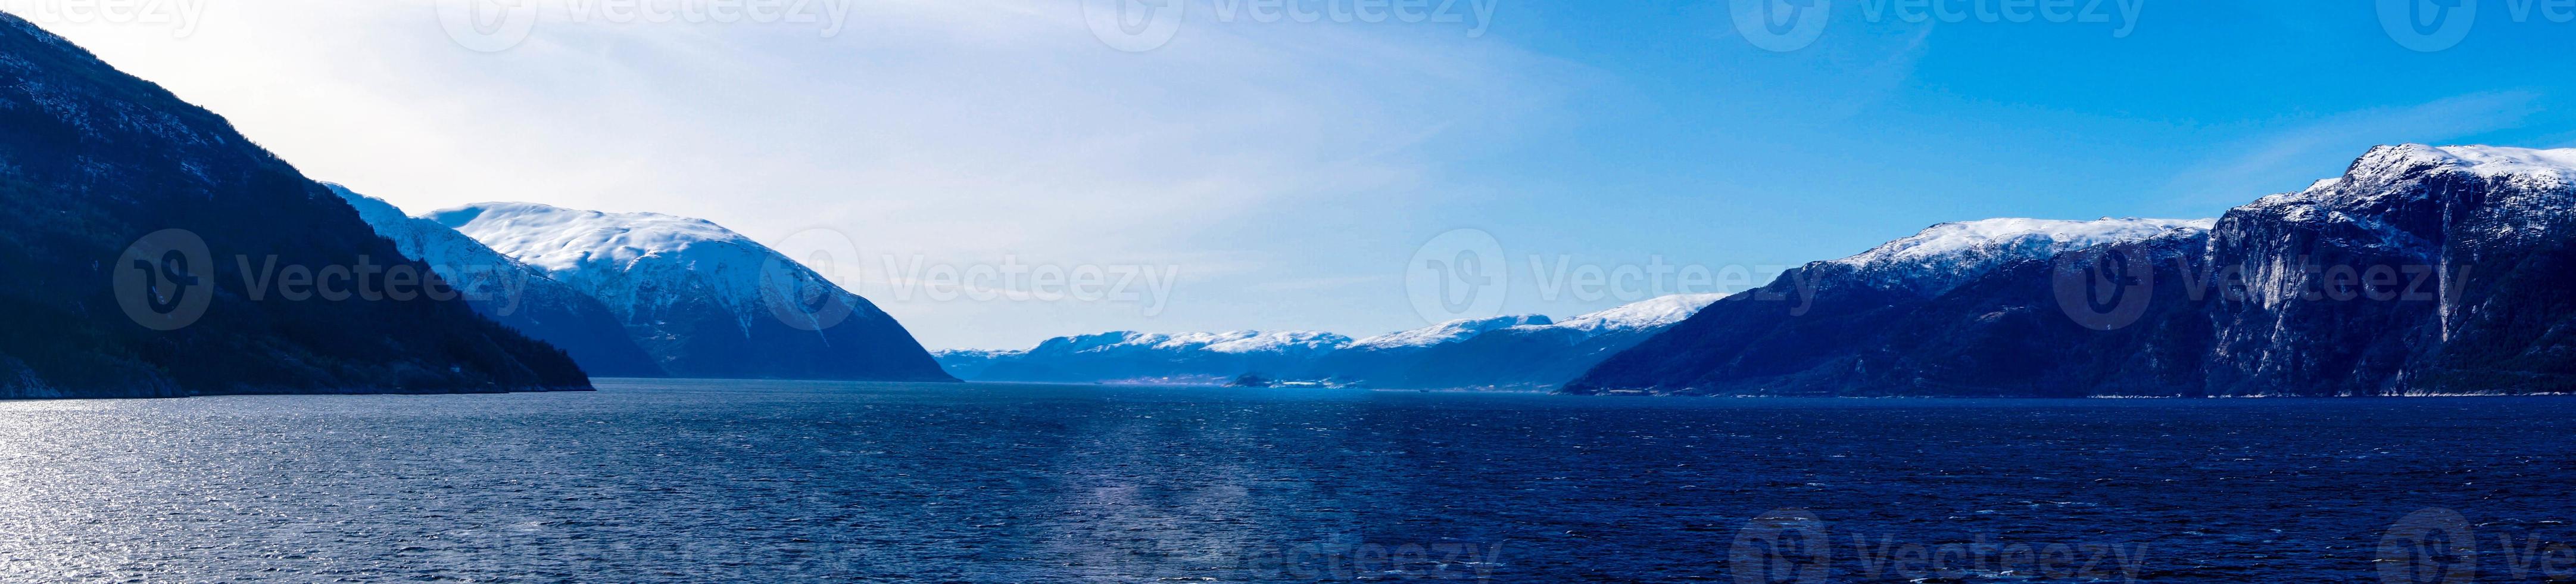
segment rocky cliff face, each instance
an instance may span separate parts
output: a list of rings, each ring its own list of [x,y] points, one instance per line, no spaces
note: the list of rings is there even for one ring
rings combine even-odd
[[[0,397],[145,397],[232,393],[467,392],[588,388],[587,376],[562,352],[475,315],[464,302],[363,295],[290,298],[277,276],[298,267],[316,272],[320,285],[348,292],[364,283],[330,277],[427,271],[373,233],[341,199],[237,133],[225,120],[103,63],[81,49],[14,16],[0,14],[0,177],[0,286]]]
[[[2576,308],[2566,267],[2576,151],[2407,145],[2375,148],[2341,177],[2234,209],[2203,231],[2194,226],[2139,239],[2020,257],[1925,296],[1831,272],[1794,272],[1768,290],[1780,297],[1803,287],[1818,291],[1804,314],[1777,303],[1722,303],[1629,352],[1611,358],[1568,387],[1575,392],[1641,391],[1692,394],[1958,395],[2072,396],[2095,395],[2396,395],[2429,393],[2568,391],[2576,360],[2569,335]]]
[[[2212,316],[2217,336],[2211,358],[2210,391],[2221,394],[2378,395],[2433,392],[2566,391],[2576,363],[2570,344],[2569,284],[2576,284],[2563,269],[2576,211],[2576,150],[2401,145],[2375,148],[2344,174],[2299,193],[2273,196],[2230,212],[2213,233],[2208,255],[2214,266],[2241,267],[2245,301],[2225,304]]]

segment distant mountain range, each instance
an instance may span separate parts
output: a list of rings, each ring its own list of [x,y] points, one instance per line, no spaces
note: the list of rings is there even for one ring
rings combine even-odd
[[[1719,295],[1678,295],[1654,299],[1557,322],[1541,315],[1519,315],[1455,321],[1359,339],[1325,332],[1238,332],[1173,334],[1116,332],[1049,339],[1027,350],[952,350],[935,353],[948,372],[968,380],[1061,383],[1145,383],[1212,384],[1247,374],[1284,379],[1332,379],[1380,388],[1547,388],[1579,374],[1594,363],[1645,338],[1718,299]]]
[[[1812,307],[1730,299],[1603,363],[1566,387],[1578,393],[1636,392],[1703,395],[2222,396],[2355,396],[2576,390],[2576,259],[2576,150],[2407,145],[2373,148],[2342,175],[2299,192],[2266,197],[2207,222],[1995,231],[1970,224],[1934,227],[1911,246],[1902,241],[1847,260],[1810,264],[1769,285],[1774,292],[1803,286],[1815,291]],[[2080,246],[2062,243],[2067,233],[2087,233]]]
[[[950,373],[968,381],[1053,382],[1060,383],[1122,382],[1149,383],[1215,383],[1247,373],[1290,375],[1303,371],[1314,358],[1347,345],[1352,339],[1332,333],[1238,331],[1234,332],[1165,334],[1157,333],[1116,332],[1053,338],[1027,350],[1009,351],[950,350],[933,353]]]
[[[1376,387],[1556,387],[1575,394],[1910,396],[2357,396],[2576,391],[2576,154],[2576,150],[2408,145],[2374,147],[2340,177],[2235,208],[2218,219],[1984,220],[1940,224],[1856,255],[1793,268],[1765,287],[1729,297],[1670,297],[1555,323],[1540,315],[1472,319],[1355,340],[1324,333],[1110,334],[1054,339],[1024,351],[942,351],[941,364],[973,380],[1061,382],[1214,382],[1247,372],[1273,378],[1334,378]]]

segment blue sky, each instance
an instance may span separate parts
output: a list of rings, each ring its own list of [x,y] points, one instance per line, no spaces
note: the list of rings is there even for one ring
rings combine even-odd
[[[307,172],[419,211],[493,199],[704,217],[781,246],[847,241],[789,250],[885,306],[932,347],[1018,347],[1055,335],[1114,330],[1316,329],[1364,335],[1426,324],[1407,278],[1427,243],[1460,228],[1488,235],[1505,261],[1498,311],[1568,315],[1678,289],[1643,287],[1584,294],[1550,273],[1666,264],[1759,271],[1850,254],[1936,222],[1994,217],[2201,217],[2335,173],[2371,144],[2403,142],[2576,146],[2566,51],[2576,45],[2576,23],[2556,23],[2538,2],[2479,0],[2463,37],[2402,39],[2384,26],[2378,3],[2137,3],[2134,22],[2105,1],[2106,22],[1981,22],[1974,1],[1939,2],[1964,20],[1908,22],[1894,4],[1836,1],[1818,33],[1787,52],[1766,49],[1738,31],[1734,2],[1635,3],[1459,0],[1449,22],[1272,21],[1233,0],[1193,1],[1159,43],[1095,33],[1085,13],[1109,0],[815,0],[817,22],[642,22],[605,13],[598,3],[538,0],[527,32],[496,48],[452,35],[438,11],[477,1],[168,0],[169,19],[40,13],[70,0],[0,3],[221,114]],[[1030,283],[1010,294],[944,293],[923,274],[1033,265],[1171,276],[1167,291],[1131,281],[1131,295],[1056,294]],[[1355,1],[1298,0],[1321,15]]]

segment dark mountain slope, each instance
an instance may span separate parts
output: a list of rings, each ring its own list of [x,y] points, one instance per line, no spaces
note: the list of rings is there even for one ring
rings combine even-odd
[[[1888,333],[1856,358],[1851,374],[1800,389],[1804,392],[1855,395],[2074,397],[2096,394],[2198,396],[2209,347],[2208,311],[2225,297],[2195,290],[2206,280],[2206,231],[2178,230],[2164,236],[2067,254],[2057,260],[2019,260],[1918,306],[1888,323]],[[2079,299],[2085,319],[2072,317],[2062,308],[2058,282],[2080,283],[2096,275],[2088,270],[2105,264],[2112,268],[2104,279],[2115,292]],[[2078,287],[2072,290],[2088,294],[2100,288]],[[2136,301],[2134,313],[2121,310]]]
[[[1862,380],[1884,374],[1887,356],[1883,348],[1905,336],[1925,334],[1917,312],[1939,304],[1942,297],[1978,283],[2001,269],[2079,249],[2201,231],[2209,222],[2135,219],[2084,221],[1994,219],[1938,225],[1847,259],[1811,263],[1788,271],[1767,286],[1719,301],[1660,334],[1608,359],[1566,387],[1569,392],[1592,393],[1620,390],[1702,394],[1795,395],[1874,393],[1890,389],[1858,387]]]
[[[464,392],[588,388],[587,377],[561,352],[476,316],[461,302],[374,300],[286,300],[272,290],[252,288],[272,257],[276,266],[421,266],[408,262],[329,191],[242,137],[223,119],[107,65],[81,49],[14,16],[0,15],[0,275],[0,397],[170,396],[225,393]],[[147,314],[191,315],[190,294],[204,299],[202,317],[168,332],[144,327],[124,309],[113,281],[122,268],[164,283],[159,292],[121,299],[155,309],[147,299],[181,299],[178,309]],[[169,228],[184,230],[204,242],[208,257],[140,266],[120,265],[128,245]]]

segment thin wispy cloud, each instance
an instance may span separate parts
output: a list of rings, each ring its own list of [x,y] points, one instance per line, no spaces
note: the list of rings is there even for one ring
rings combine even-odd
[[[2314,180],[2329,177],[2370,146],[2399,142],[2445,143],[2487,132],[2512,127],[2541,110],[2539,95],[2527,92],[2498,92],[2463,95],[2407,107],[2377,108],[2324,116],[2231,145],[2217,147],[2212,158],[2179,174],[2165,189],[2186,202],[2200,204],[2244,202],[2264,194],[2294,190]]]
[[[1509,141],[1512,121],[1544,117],[1563,93],[1541,81],[1547,71],[1573,68],[1495,41],[1401,26],[1193,21],[1169,45],[1141,54],[1114,50],[1092,35],[1076,2],[903,1],[851,3],[844,28],[827,37],[819,24],[579,23],[564,2],[542,2],[533,34],[510,50],[486,54],[458,48],[441,30],[432,2],[355,3],[321,0],[218,4],[200,30],[184,39],[113,27],[65,27],[64,33],[126,67],[230,117],[249,134],[317,178],[342,182],[416,211],[497,199],[703,217],[763,240],[820,227],[850,234],[863,252],[949,263],[1183,264],[1191,287],[1243,286],[1227,274],[1277,274],[1265,249],[1234,257],[1207,257],[1248,223],[1294,223],[1304,213],[1355,200],[1376,204],[1421,196],[1445,161],[1442,144]],[[1046,334],[990,324],[1037,320],[1006,303],[890,302],[888,307],[934,345],[1011,344],[1080,327],[1132,326],[1133,310],[1113,306],[1071,319],[1051,308]],[[1211,302],[1204,315],[1213,321],[1227,309]],[[334,50],[310,50],[316,38],[333,41]]]

